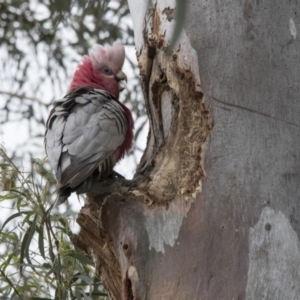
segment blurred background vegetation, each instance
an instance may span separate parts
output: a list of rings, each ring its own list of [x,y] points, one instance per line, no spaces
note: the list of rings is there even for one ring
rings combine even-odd
[[[79,61],[95,43],[104,44],[120,39],[130,55],[126,59],[126,69],[129,80],[128,88],[122,93],[121,99],[134,113],[136,124],[136,144],[127,163],[130,164],[132,173],[145,145],[139,141],[139,135],[146,128],[147,120],[142,99],[135,59],[133,32],[128,7],[126,1],[77,0],[0,0],[0,145],[0,231],[0,299],[107,299],[101,283],[101,279],[96,276],[90,260],[72,245],[71,240],[76,213],[71,200],[58,210],[50,210],[55,197],[55,180],[45,155],[43,141],[45,125],[52,100],[63,96],[66,91],[72,75]]]

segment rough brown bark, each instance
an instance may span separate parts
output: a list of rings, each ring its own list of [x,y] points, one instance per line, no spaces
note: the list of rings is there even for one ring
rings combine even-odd
[[[83,230],[74,239],[74,243],[84,249],[92,258],[112,299],[296,299],[300,298],[300,244],[299,169],[300,134],[299,67],[300,56],[297,32],[299,25],[299,9],[296,2],[267,1],[203,1],[195,0],[190,2],[186,31],[171,56],[165,55],[168,38],[167,24],[172,21],[171,7],[161,1],[148,8],[143,29],[143,47],[138,47],[138,57],[150,125],[147,148],[133,181],[118,179],[94,184],[85,205],[79,214],[78,222]],[[198,55],[198,63],[194,56],[193,47]]]

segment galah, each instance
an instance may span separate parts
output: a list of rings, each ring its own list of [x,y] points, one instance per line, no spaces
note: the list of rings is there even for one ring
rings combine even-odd
[[[122,71],[125,56],[125,51],[121,42],[117,41],[111,46],[105,47],[98,45],[86,56],[78,66],[76,70],[67,93],[63,98],[53,102],[53,106],[46,124],[45,143],[46,152],[57,179],[58,204],[64,202],[72,192],[77,192],[77,194],[86,193],[90,187],[92,175],[96,173],[99,178],[109,176],[113,171],[114,166],[131,148],[133,141],[133,130],[134,124],[131,112],[126,106],[119,102],[120,80],[128,79]]]

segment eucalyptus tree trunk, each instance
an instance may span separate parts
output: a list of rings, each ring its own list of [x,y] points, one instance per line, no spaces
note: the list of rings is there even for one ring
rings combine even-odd
[[[174,0],[128,0],[134,24],[137,54],[150,126],[146,150],[133,180],[116,179],[94,184],[78,217],[82,232],[72,239],[75,244],[86,250],[93,260],[112,299],[194,299],[221,300],[300,299],[300,109],[300,44],[298,35],[300,10],[296,1],[263,0],[221,1],[190,0],[185,27],[177,44],[168,56],[167,51],[176,17]]]

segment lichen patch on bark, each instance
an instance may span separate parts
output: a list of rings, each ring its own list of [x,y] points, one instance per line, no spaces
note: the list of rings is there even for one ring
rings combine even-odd
[[[297,299],[300,293],[299,279],[300,275],[300,243],[297,234],[293,229],[288,219],[281,211],[277,212],[266,206],[263,210],[257,223],[254,227],[250,229],[249,240],[249,261],[248,278],[245,298],[248,300],[255,299]]]
[[[149,240],[149,250],[154,249],[158,252],[165,253],[165,245],[174,246],[179,234],[179,231],[182,224],[183,220],[190,208],[191,203],[190,201],[186,201],[181,197],[176,197],[176,200],[170,203],[167,208],[163,209],[160,207],[156,206],[149,210],[145,211],[145,225],[147,232]]]

